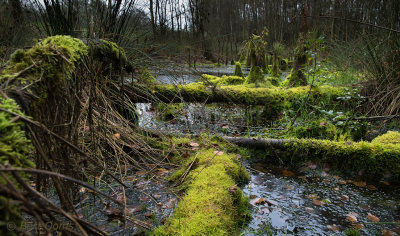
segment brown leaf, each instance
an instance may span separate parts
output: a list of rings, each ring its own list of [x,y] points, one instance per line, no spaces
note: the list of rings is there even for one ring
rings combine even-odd
[[[307,198],[312,199],[318,199],[318,196],[315,194],[311,194],[307,196],[309,197]]]
[[[158,199],[162,197],[162,195],[158,194],[154,194],[153,197]]]
[[[111,208],[109,204],[108,203],[106,207],[105,214],[109,217],[115,217],[122,216],[122,211],[119,209],[115,208]]]
[[[396,236],[397,234],[395,232],[385,229],[381,231],[382,235],[383,236]]]
[[[335,179],[339,180],[341,178],[339,176],[335,175],[331,176]]]
[[[337,187],[334,187],[333,190],[337,191],[341,190]]]
[[[234,186],[233,184],[233,186],[228,188],[228,191],[233,194],[236,193],[237,187],[236,183]]]
[[[380,183],[383,185],[390,186],[390,183],[386,181],[381,181]]]
[[[321,206],[325,204],[325,203],[315,199],[314,198],[313,203],[314,205]]]
[[[228,129],[229,127],[229,125],[225,125],[220,128],[224,129]]]
[[[214,151],[214,153],[213,151],[214,155],[220,156],[224,154],[224,152],[220,151]]]
[[[351,212],[346,215],[346,219],[352,223],[358,222],[357,221],[358,214],[353,212]]]
[[[142,176],[146,175],[147,172],[142,170],[143,171],[138,171],[137,170],[136,175]]]
[[[334,225],[329,225],[327,226],[330,231],[340,231],[340,229],[337,225],[333,224]]]
[[[144,214],[146,216],[144,217],[149,217],[153,216],[153,213],[152,212],[149,212]]]
[[[343,185],[346,184],[346,181],[340,180],[336,183]]]
[[[367,218],[370,220],[375,222],[379,222],[380,220],[378,217],[370,213],[368,213]]]
[[[192,147],[199,147],[199,144],[193,141],[192,141],[188,144]]]
[[[123,179],[126,181],[133,181],[135,178],[136,180],[135,176],[127,176]]]
[[[265,198],[256,198],[258,199],[254,199],[253,204],[256,205],[263,204],[267,201],[266,200]]]
[[[115,133],[113,136],[114,139],[119,139],[120,138],[120,134],[119,133]]]
[[[317,168],[317,164],[311,161],[310,160],[307,164],[308,168],[312,169],[312,170]]]
[[[137,205],[133,207],[128,207],[127,210],[128,213],[131,214],[142,211],[143,207],[141,205]]]
[[[282,175],[286,177],[292,177],[296,174],[294,172],[287,170],[283,170],[285,169],[281,170]]]
[[[160,175],[167,175],[169,172],[170,171],[164,168],[160,168],[157,170]]]
[[[309,214],[314,214],[315,212],[315,210],[314,209],[309,207],[305,207],[306,212],[311,213]]]
[[[340,198],[345,201],[349,201],[349,197],[346,195],[340,195]]]
[[[285,185],[284,188],[290,190],[294,189],[293,188],[293,186],[289,185]]]
[[[145,202],[150,200],[150,197],[146,196],[141,196],[140,199],[140,201],[144,201]]]
[[[367,183],[366,185],[366,182],[360,181],[356,181],[358,182],[353,182],[354,185],[360,187],[366,187]]]
[[[368,185],[367,188],[372,191],[376,191],[378,189],[373,185]]]
[[[360,230],[360,229],[364,228],[364,225],[359,223],[353,225],[355,226],[355,227]]]

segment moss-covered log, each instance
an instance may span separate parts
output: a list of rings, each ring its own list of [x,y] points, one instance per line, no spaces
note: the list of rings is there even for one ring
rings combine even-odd
[[[223,235],[238,234],[241,223],[245,220],[248,213],[248,200],[236,184],[241,181],[250,179],[244,168],[239,162],[234,154],[228,154],[210,149],[200,149],[197,154],[192,156],[187,160],[181,169],[174,173],[172,178],[177,179],[182,178],[187,170],[192,166],[192,171],[187,175],[183,184],[186,188],[186,192],[182,200],[180,201],[171,218],[167,220],[166,224],[155,230],[155,235]]]
[[[219,86],[208,83],[208,86],[204,83],[194,83],[185,85],[165,85],[157,84],[150,86],[140,86],[140,89],[134,88],[135,94],[132,95],[131,99],[136,102],[145,102],[154,101],[154,96],[158,99],[165,102],[182,102],[183,99],[188,102],[205,102],[210,103],[215,102],[232,103],[248,105],[269,105],[273,106],[277,104],[286,106],[294,100],[304,98],[310,92],[310,99],[322,100],[327,102],[336,101],[337,97],[343,96],[344,91],[341,87],[323,86],[314,87],[310,90],[309,86],[298,87],[286,89],[282,87],[257,87],[253,84],[243,85],[224,85]],[[239,76],[236,81],[242,80]],[[223,82],[218,83],[223,84]]]
[[[379,137],[372,142],[339,142],[322,140],[308,139],[264,139],[242,138],[226,137],[227,140],[236,144],[250,148],[263,150],[261,155],[269,160],[275,159],[290,164],[301,163],[310,160],[318,162],[328,163],[335,168],[346,171],[355,171],[353,172],[363,171],[366,176],[381,177],[389,172],[395,180],[400,180],[400,146],[397,142],[400,135],[394,135],[389,132],[389,137],[385,136]],[[387,142],[387,138],[393,137],[397,136],[397,141]]]

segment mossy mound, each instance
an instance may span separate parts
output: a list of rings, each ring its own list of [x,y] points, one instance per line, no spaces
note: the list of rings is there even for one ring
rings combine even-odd
[[[249,84],[253,83],[257,85],[262,83],[265,82],[264,78],[264,74],[261,68],[262,67],[257,66],[253,66],[250,71],[249,75],[246,78],[245,84]]]
[[[18,168],[25,168],[34,167],[34,163],[29,158],[33,151],[33,148],[28,139],[26,138],[25,133],[22,128],[23,126],[23,122],[14,119],[14,116],[6,112],[0,111],[0,161],[1,165],[9,165]],[[20,227],[22,222],[21,210],[18,208],[18,204],[9,199],[6,193],[1,193],[5,195],[0,196],[0,222],[10,222],[14,223],[16,227]],[[11,99],[6,99],[0,96],[0,108],[22,115],[19,106]],[[0,232],[7,232],[8,230],[5,224],[0,224]],[[6,184],[5,178],[0,177],[0,184]],[[5,175],[12,181],[14,178],[10,175]],[[16,231],[6,235],[17,235]],[[21,174],[22,177],[26,180],[28,176]],[[18,189],[19,184],[14,183]]]
[[[241,64],[240,62],[236,62],[235,65],[234,76],[243,77],[244,77],[243,70],[242,72]]]
[[[225,76],[220,77],[204,74],[201,76],[208,81],[208,82],[218,86],[225,85],[238,85],[243,84],[245,80],[243,77],[237,76],[229,76],[223,75]]]
[[[163,103],[154,104],[157,111],[158,116],[161,120],[168,121],[175,119],[175,117],[183,112],[183,104],[181,103],[169,104]]]
[[[278,77],[272,77],[270,76],[265,79],[265,80],[274,86],[279,86],[281,82],[281,79]]]
[[[43,83],[48,79],[51,84],[56,85],[66,78],[70,78],[75,69],[75,63],[88,54],[87,48],[83,42],[78,39],[73,38],[69,36],[52,36],[41,41],[31,48],[27,50],[20,49],[13,53],[4,70],[0,75],[0,83],[6,85],[6,89],[9,89],[13,84],[17,84],[18,86],[33,83],[40,78]]]
[[[300,70],[294,71],[296,70],[292,70],[290,74],[289,74],[284,82],[285,84],[286,85],[290,87],[305,86],[308,84],[307,81],[307,80],[302,71]]]
[[[234,154],[228,154],[211,149],[201,149],[197,155],[191,156],[181,170],[177,171],[171,178],[177,179],[183,174],[191,163],[196,160],[195,169],[192,170],[186,178],[184,184],[186,188],[186,193],[175,210],[173,215],[165,224],[154,231],[154,235],[221,235],[238,234],[241,223],[247,218],[248,212],[248,200],[243,194],[239,187],[236,186],[236,182],[250,179],[243,166],[241,166]]]
[[[391,144],[400,144],[400,132],[394,131],[388,131],[387,133],[379,136],[372,140],[372,143],[376,143]]]

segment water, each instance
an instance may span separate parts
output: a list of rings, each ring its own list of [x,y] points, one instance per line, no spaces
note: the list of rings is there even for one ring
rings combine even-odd
[[[338,230],[335,235],[345,235],[343,231],[354,226],[346,219],[346,215],[353,212],[358,214],[358,223],[363,224],[364,228],[359,231],[363,235],[381,235],[382,230],[400,230],[400,225],[386,224],[367,224],[373,222],[367,218],[368,213],[378,217],[381,222],[400,222],[400,188],[376,184],[377,190],[371,190],[366,187],[358,187],[349,182],[344,185],[342,181],[350,179],[335,175],[329,171],[313,170],[303,168],[304,173],[298,173],[287,171],[276,166],[272,166],[264,163],[246,163],[248,170],[251,175],[251,181],[242,190],[247,196],[251,196],[251,212],[253,217],[245,231],[245,235],[265,235],[269,233],[273,235],[330,235],[335,233],[328,228],[337,225]],[[256,204],[261,198],[265,198],[266,203]],[[322,206],[318,205],[322,202]]]

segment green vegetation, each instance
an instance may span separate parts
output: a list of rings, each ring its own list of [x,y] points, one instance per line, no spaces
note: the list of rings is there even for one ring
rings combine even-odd
[[[19,168],[27,168],[35,166],[31,160],[29,159],[32,153],[33,148],[28,139],[27,139],[23,130],[23,122],[16,120],[14,116],[6,112],[0,111],[0,162],[2,167],[7,166]],[[22,220],[21,211],[18,206],[18,203],[11,200],[5,194],[0,197],[0,222],[13,222],[18,228],[21,226]],[[0,96],[0,108],[22,115],[23,115],[15,101],[11,99],[6,99]],[[19,186],[11,175],[5,175],[19,190]],[[8,230],[6,224],[0,224],[0,232],[7,232]],[[4,177],[0,177],[0,184],[4,185],[7,183]],[[16,231],[6,235],[17,235],[17,231]],[[29,175],[23,175],[24,180],[28,179]]]
[[[175,172],[171,179],[178,180],[184,178],[183,186],[185,190],[185,194],[175,210],[173,216],[162,226],[155,230],[154,235],[221,235],[234,234],[239,232],[239,228],[244,220],[248,219],[248,200],[236,184],[240,182],[246,181],[250,178],[242,165],[238,161],[235,154],[229,154],[213,149],[200,149],[197,153],[184,160],[181,169]],[[192,163],[195,163],[186,178],[182,175],[188,170]]]
[[[241,64],[240,62],[236,62],[235,65],[234,76],[243,77],[244,77],[244,75],[242,71]]]

